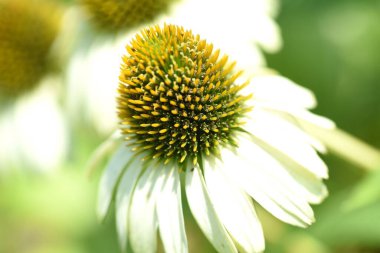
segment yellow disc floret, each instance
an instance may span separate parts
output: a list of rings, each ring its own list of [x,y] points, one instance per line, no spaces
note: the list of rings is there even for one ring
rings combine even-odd
[[[123,59],[120,78],[118,104],[118,112],[122,131],[137,152],[146,152],[148,158],[158,159],[164,163],[173,162],[187,167],[188,161],[195,165],[205,155],[217,155],[220,146],[227,145],[236,145],[234,140],[236,131],[240,130],[241,121],[246,111],[251,110],[243,103],[250,97],[240,95],[239,91],[248,83],[236,84],[236,79],[243,73],[234,71],[235,63],[229,63],[227,56],[219,57],[219,50],[213,50],[213,45],[179,26],[166,25],[162,28],[158,26],[145,29],[131,41],[131,45],[127,46],[128,54]]]
[[[0,0],[0,95],[3,99],[16,96],[29,90],[35,86],[38,81],[45,73],[48,67],[48,57],[51,46],[58,32],[59,24],[59,14],[53,6],[42,1],[32,0]]]
[[[109,31],[128,29],[147,22],[151,21],[160,14],[164,13],[168,8],[170,4],[174,0],[81,0],[81,1],[94,23],[99,27]]]

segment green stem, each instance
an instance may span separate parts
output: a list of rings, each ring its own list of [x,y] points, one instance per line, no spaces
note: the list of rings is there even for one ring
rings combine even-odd
[[[331,129],[326,129],[318,126],[303,122],[303,127],[313,136],[319,139],[327,148],[330,152],[342,158],[363,169],[368,170],[374,170],[380,168],[380,150],[373,147],[359,139],[337,128]]]

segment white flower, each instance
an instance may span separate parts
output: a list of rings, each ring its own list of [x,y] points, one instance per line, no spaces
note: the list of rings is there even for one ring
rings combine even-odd
[[[254,76],[249,82],[241,81],[240,74],[209,44],[180,27],[165,25],[162,29],[158,26],[144,30],[127,47],[128,54],[123,58],[119,86],[118,109],[121,131],[124,137],[120,139],[122,143],[109,161],[100,182],[98,212],[100,219],[105,216],[113,199],[115,199],[117,228],[120,242],[124,249],[128,242],[135,253],[155,252],[157,244],[156,234],[158,230],[166,252],[188,252],[182,206],[180,176],[185,176],[184,188],[191,211],[200,228],[218,252],[262,252],[265,246],[261,223],[255,212],[255,205],[259,204],[281,221],[304,228],[314,222],[313,210],[310,205],[320,203],[328,194],[322,180],[328,177],[327,167],[319,157],[317,151],[325,152],[324,145],[304,131],[299,125],[306,122],[320,128],[334,128],[334,122],[308,112],[316,105],[314,94],[283,77],[275,75]]]

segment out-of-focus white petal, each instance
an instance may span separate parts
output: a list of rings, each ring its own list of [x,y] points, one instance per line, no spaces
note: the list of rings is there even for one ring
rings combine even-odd
[[[281,37],[278,27],[271,18],[276,8],[272,1],[252,0],[221,1],[215,0],[201,1],[203,0],[184,0],[175,5],[169,18],[164,21],[183,26],[211,42],[218,48],[238,61],[238,66],[247,69],[265,65],[265,60],[255,44],[256,42],[266,50],[273,52],[278,51],[281,47]]]
[[[11,117],[6,120],[10,120],[10,132],[13,136],[12,145],[16,148],[8,147],[5,148],[12,150],[16,153],[8,155],[15,157],[23,162],[21,166],[31,168],[43,172],[48,172],[56,169],[63,161],[66,155],[67,149],[67,145],[68,133],[65,121],[64,122],[63,114],[58,103],[58,96],[56,88],[60,85],[59,83],[60,79],[53,76],[48,76],[41,81],[38,89],[19,100],[12,109],[10,113]]]
[[[263,111],[256,107],[250,114],[251,118],[244,127],[248,132],[267,143],[299,164],[319,177],[324,178],[328,178],[328,170],[326,165],[319,157],[315,150],[309,145],[312,138],[294,128],[291,124],[281,119]]]
[[[218,252],[222,253],[226,253],[233,252],[238,253],[231,239],[218,217],[212,204],[202,175],[200,170],[197,166],[193,171],[188,170],[186,173],[186,193],[189,204],[190,209],[198,224],[202,231]]]
[[[296,84],[290,80],[284,77],[277,75],[261,75],[252,78],[251,83],[242,91],[248,93],[252,93],[254,97],[254,102],[263,105],[283,107],[308,108],[314,108],[317,103],[314,94],[309,90]]]
[[[116,198],[116,225],[118,233],[119,239],[120,244],[123,251],[127,248],[128,224],[129,210],[131,202],[131,197],[139,176],[142,170],[142,163],[139,156],[133,159],[131,163],[127,164],[126,170],[120,181],[119,185],[117,189]]]
[[[245,194],[241,190],[237,188],[233,181],[229,180],[220,168],[225,165],[219,161],[215,161],[215,165],[205,160],[204,167],[204,171],[205,179],[210,198],[220,219],[233,239],[237,242],[237,246],[240,252],[262,252],[265,247],[264,237],[261,225],[251,202]]]
[[[157,244],[157,218],[155,214],[155,205],[157,196],[155,189],[160,186],[157,184],[163,181],[159,179],[161,173],[160,171],[164,168],[147,168],[141,177],[138,181],[133,193],[129,217],[129,228],[131,232],[129,236],[133,252],[138,253],[152,253],[156,252]]]
[[[300,192],[295,191],[294,187],[288,184],[287,180],[290,180],[283,174],[275,174],[272,168],[275,166],[281,166],[269,155],[244,136],[239,139],[238,155],[227,149],[222,150],[223,163],[225,163],[224,167],[229,176],[235,180],[250,195],[267,210],[282,221],[298,226],[304,227],[311,224],[314,220],[313,212],[306,199]],[[280,169],[275,172],[281,172]]]
[[[265,16],[255,22],[261,23],[260,24],[260,26],[256,26],[258,27],[253,31],[254,33],[255,41],[267,52],[271,53],[275,53],[279,51],[282,47],[282,42],[280,29],[278,25],[269,17]]]
[[[99,219],[103,219],[107,213],[110,204],[113,197],[114,190],[116,186],[117,182],[125,168],[127,164],[132,157],[134,153],[128,148],[123,143],[115,153],[108,163],[104,171],[100,180],[99,190],[98,195],[98,199],[97,214]]]
[[[68,67],[67,85],[68,101],[68,108],[74,120],[78,120],[78,110],[82,112],[80,120],[87,120],[94,124],[95,128],[102,133],[109,134],[117,124],[116,103],[115,96],[119,82],[119,77],[121,58],[124,53],[124,48],[128,39],[124,38],[116,41],[106,42],[102,41],[94,43],[88,51],[80,51],[75,54]]]
[[[179,174],[177,168],[168,168],[163,169],[164,176],[166,177],[161,189],[157,189],[158,193],[156,208],[160,234],[166,253],[188,253],[188,248],[186,234],[185,230],[183,214],[181,198],[181,191]]]

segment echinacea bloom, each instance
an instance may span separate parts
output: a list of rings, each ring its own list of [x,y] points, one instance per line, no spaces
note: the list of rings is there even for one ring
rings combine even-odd
[[[200,228],[218,252],[262,252],[265,246],[261,224],[254,207],[257,203],[281,221],[304,228],[315,221],[311,204],[320,203],[328,193],[322,181],[328,177],[327,167],[319,157],[317,151],[324,151],[324,145],[301,129],[298,123],[307,122],[322,128],[334,128],[334,124],[329,120],[308,112],[316,103],[312,93],[281,76],[264,75],[245,80],[243,72],[235,69],[235,64],[199,36],[179,26],[166,25],[147,28],[137,35],[126,48],[127,52],[123,58],[118,91],[117,108],[122,136],[117,139],[122,143],[110,160],[100,180],[98,214],[102,219],[106,214],[114,198],[116,207],[116,221],[120,244],[125,249],[128,245],[137,253],[155,252],[157,244],[156,234],[158,230],[166,252],[188,252],[182,206],[180,176],[184,177],[184,188],[190,209]]]
[[[57,167],[64,158],[66,149],[66,128],[58,100],[58,90],[61,80],[52,70],[52,58],[54,45],[59,33],[61,17],[61,9],[55,5],[41,0],[0,0],[0,7],[0,135],[0,171],[7,170],[11,168],[20,169],[26,168],[45,172]]]

